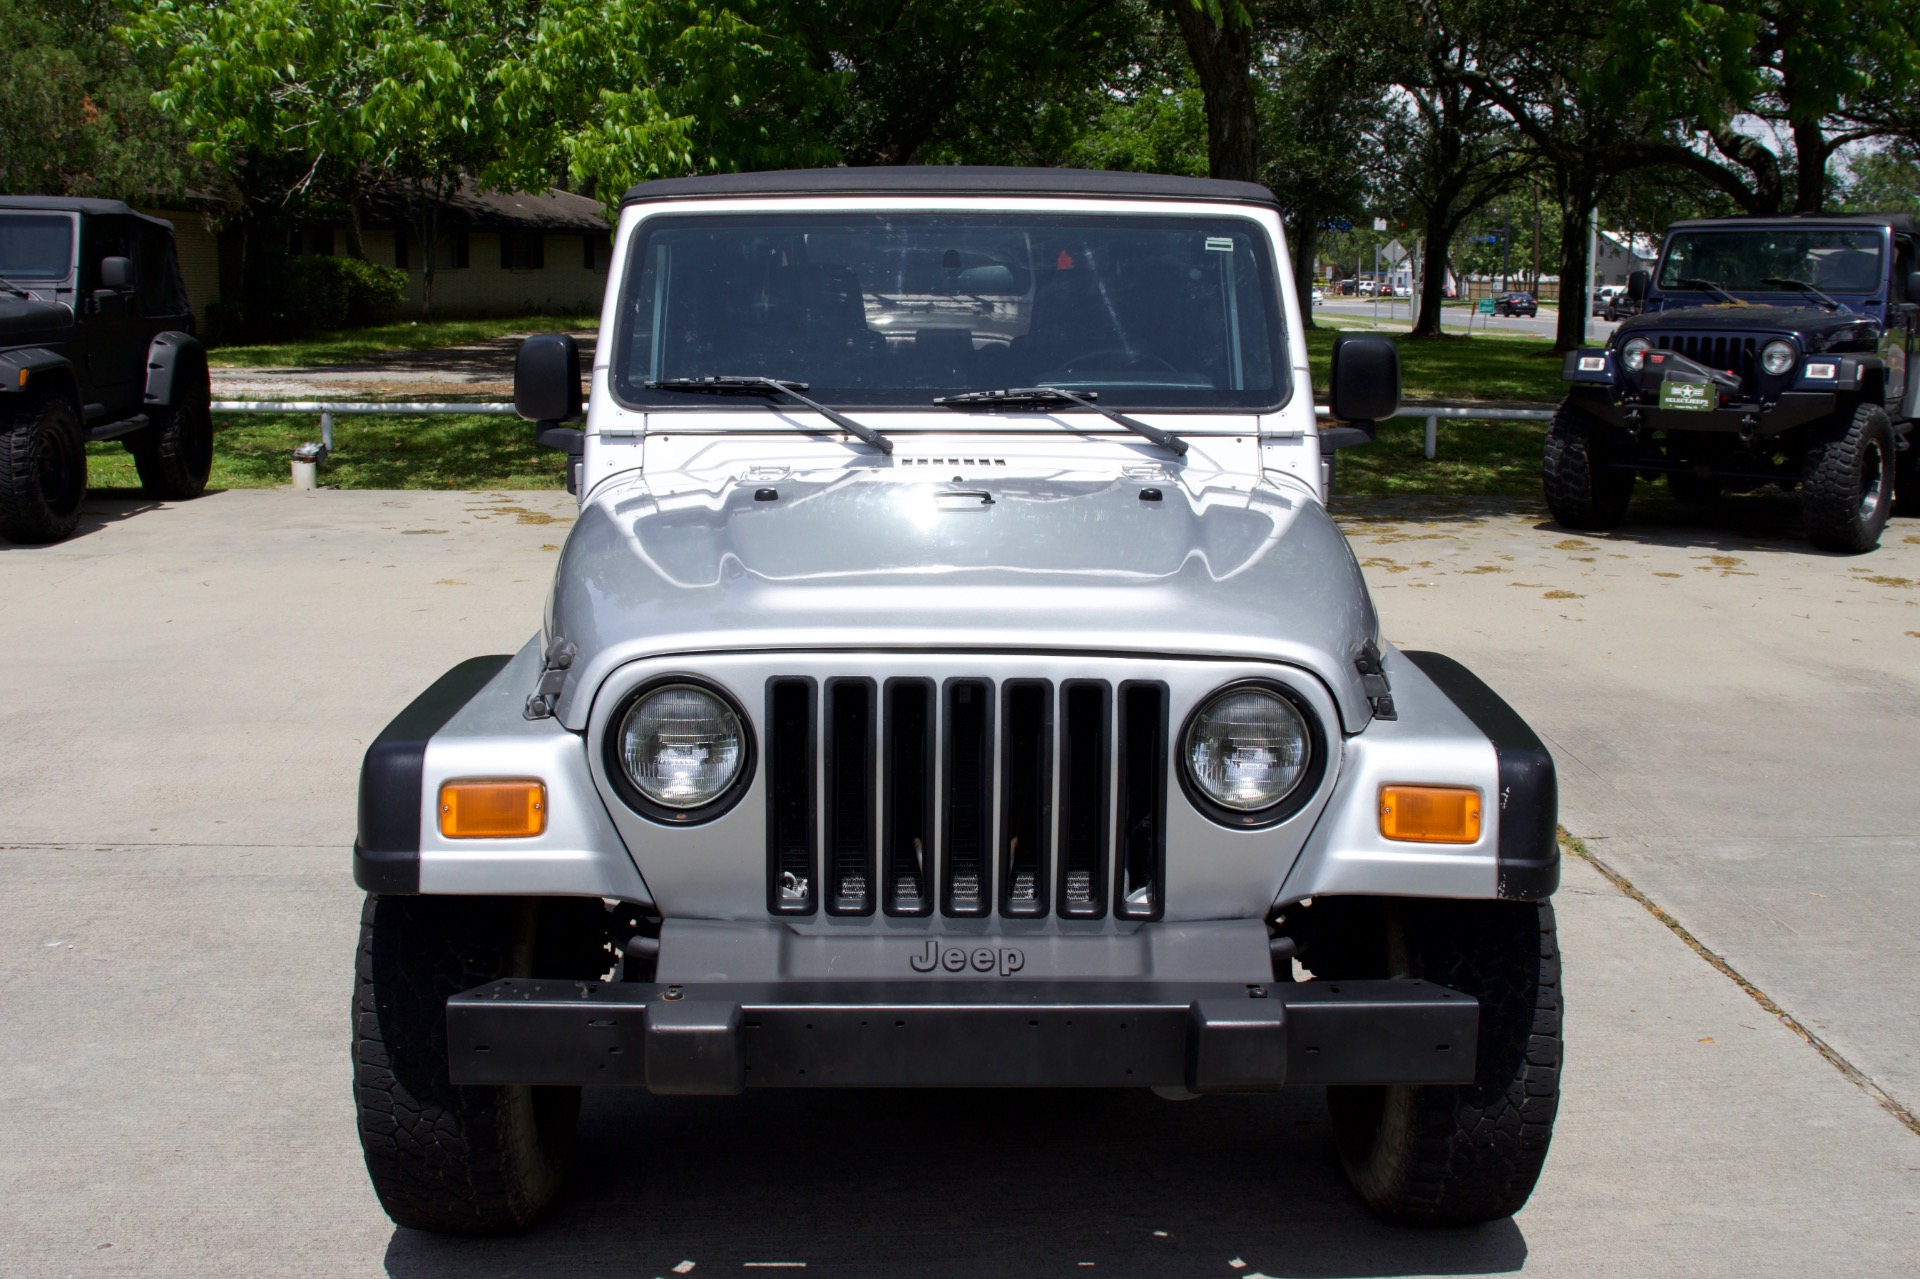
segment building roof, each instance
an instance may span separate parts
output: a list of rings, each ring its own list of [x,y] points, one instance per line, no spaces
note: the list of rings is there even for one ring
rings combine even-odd
[[[1086,197],[1232,202],[1272,207],[1276,198],[1259,184],[1146,173],[1091,170],[970,166],[869,166],[722,174],[654,180],[636,185],[624,196],[623,205],[654,201],[801,195],[997,195]]]
[[[1752,215],[1736,215],[1719,218],[1691,219],[1674,222],[1668,229],[1708,227],[1730,223],[1831,225],[1848,223],[1887,227],[1904,234],[1920,234],[1920,219],[1913,214],[1900,212],[1864,212],[1860,213],[1819,213]]]
[[[81,212],[96,216],[118,216],[135,217],[171,228],[171,224],[162,219],[139,213],[120,200],[58,196],[0,195],[0,209],[66,212]]]
[[[464,186],[456,190],[440,210],[439,225],[444,230],[514,230],[580,234],[609,232],[610,225],[598,200],[553,188],[541,193],[491,192],[475,191]],[[404,194],[389,187],[367,194],[363,223],[374,225],[400,225],[409,221]]]

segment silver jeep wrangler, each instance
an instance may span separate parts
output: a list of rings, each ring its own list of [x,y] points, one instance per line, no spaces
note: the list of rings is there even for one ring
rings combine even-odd
[[[1331,429],[1316,425],[1302,321],[1277,208],[1258,186],[1129,173],[893,167],[651,181],[626,196],[583,423],[579,352],[564,335],[529,339],[516,362],[516,405],[566,454],[580,515],[561,556],[542,630],[518,654],[465,661],[409,705],[366,752],[354,866],[365,900],[355,999],[355,1086],[365,1158],[381,1202],[400,1225],[485,1233],[527,1227],[560,1190],[583,1084],[727,1095],[752,1087],[1141,1087],[1172,1097],[1324,1086],[1346,1174],[1368,1205],[1393,1220],[1441,1224],[1497,1219],[1522,1206],[1540,1174],[1557,1106],[1561,1013],[1551,894],[1558,883],[1555,772],[1542,743],[1499,697],[1455,661],[1386,644],[1356,561],[1323,504],[1333,453],[1398,408],[1398,357],[1383,338],[1350,336],[1334,351]]]

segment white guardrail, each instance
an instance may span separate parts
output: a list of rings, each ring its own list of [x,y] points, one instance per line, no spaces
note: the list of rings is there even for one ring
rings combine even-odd
[[[316,465],[333,452],[333,416],[338,415],[425,415],[448,414],[511,416],[516,412],[511,404],[488,402],[432,402],[267,400],[259,401],[214,401],[210,407],[216,413],[317,413],[320,418],[321,441],[302,445],[295,451],[296,464],[304,462]],[[1424,420],[1424,456],[1430,460],[1437,456],[1437,426],[1440,419],[1465,419],[1489,421],[1550,421],[1553,409],[1521,409],[1466,405],[1403,407],[1391,420]],[[1326,406],[1316,405],[1316,417],[1327,418],[1331,413]]]

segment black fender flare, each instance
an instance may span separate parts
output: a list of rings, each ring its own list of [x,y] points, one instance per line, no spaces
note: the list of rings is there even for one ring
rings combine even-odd
[[[46,386],[48,378],[57,379],[57,383],[73,401],[76,414],[79,410],[79,378],[70,359],[49,348],[21,348],[0,353],[0,394],[17,394]]]
[[[182,331],[164,331],[153,337],[148,350],[144,403],[149,409],[196,405],[204,408],[210,401],[210,378],[205,346],[196,336]]]

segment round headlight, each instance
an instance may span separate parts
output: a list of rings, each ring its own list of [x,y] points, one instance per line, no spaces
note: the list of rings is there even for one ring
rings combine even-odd
[[[1793,366],[1797,357],[1797,351],[1791,343],[1783,340],[1776,340],[1766,344],[1762,349],[1760,355],[1761,366],[1769,375],[1778,376],[1788,372]]]
[[[721,696],[693,684],[672,683],[658,687],[636,700],[615,728],[615,755],[627,777],[646,799],[672,809],[687,810],[702,807],[722,797],[741,772],[747,756],[747,738],[739,717]]]
[[[1190,722],[1182,748],[1186,772],[1195,788],[1211,802],[1237,813],[1251,813],[1272,807],[1294,791],[1308,771],[1312,753],[1311,735],[1302,713],[1284,696],[1265,688],[1246,686],[1224,690],[1203,706]]]
[[[1652,343],[1647,339],[1640,337],[1631,337],[1621,347],[1622,364],[1629,370],[1638,371],[1644,367],[1647,353],[1652,347]]]

